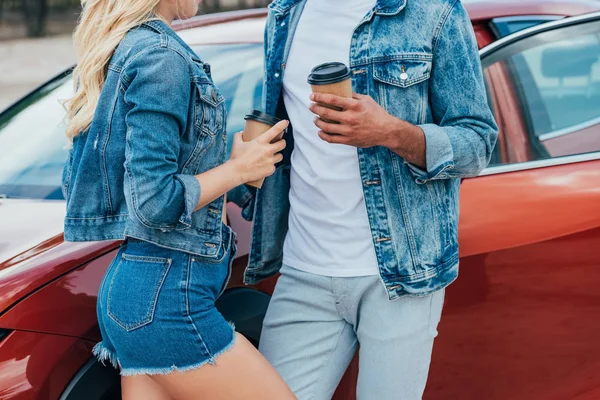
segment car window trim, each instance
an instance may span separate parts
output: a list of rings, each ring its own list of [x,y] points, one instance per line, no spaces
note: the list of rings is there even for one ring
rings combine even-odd
[[[573,17],[565,18],[559,20],[546,23],[532,27],[516,32],[498,40],[481,49],[479,52],[481,60],[488,57],[492,54],[512,44],[538,34],[561,28],[583,24],[600,20],[600,12],[594,12]]]
[[[600,20],[600,12],[596,12],[567,18],[542,24],[519,31],[500,39],[485,47],[478,51],[483,64],[484,58],[488,57],[494,53],[512,44],[538,34],[558,29],[592,22]],[[529,170],[572,164],[583,162],[600,160],[600,152],[592,152],[590,153],[571,155],[546,159],[488,167],[481,172],[478,176],[487,176],[506,173]]]
[[[41,91],[52,85],[56,84],[58,82],[71,76],[75,66],[71,66],[53,77],[37,86],[26,94],[15,101],[11,103],[5,108],[0,110],[0,118],[11,112],[21,104],[28,101],[32,97],[36,95]]]
[[[489,167],[483,170],[478,176],[487,176],[499,174],[544,168],[565,165],[574,164],[584,162],[600,160],[600,152],[595,152],[580,154],[564,156],[547,159],[502,165]]]
[[[538,138],[540,141],[544,141],[552,139],[563,136],[583,130],[599,124],[600,124],[600,116],[592,119],[572,126],[555,131],[539,135]]]

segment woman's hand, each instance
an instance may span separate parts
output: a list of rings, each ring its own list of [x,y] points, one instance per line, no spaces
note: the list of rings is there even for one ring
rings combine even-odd
[[[279,122],[266,132],[255,139],[247,142],[243,141],[241,132],[235,134],[234,140],[231,152],[231,157],[230,162],[235,164],[236,170],[240,176],[241,180],[245,183],[259,180],[271,175],[275,172],[275,165],[284,158],[280,153],[286,147],[286,143],[283,139],[270,143],[282,134],[289,124],[289,122],[284,120]]]

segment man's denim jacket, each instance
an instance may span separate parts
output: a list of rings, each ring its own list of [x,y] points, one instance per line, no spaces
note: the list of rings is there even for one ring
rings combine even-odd
[[[69,241],[95,241],[132,237],[210,258],[216,258],[221,247],[223,196],[194,213],[200,197],[201,186],[194,176],[223,163],[226,155],[225,114],[224,99],[212,81],[209,67],[163,22],[156,20],[144,24],[128,33],[116,50],[107,69],[107,75],[92,123],[87,131],[75,137],[63,175],[63,191],[68,203],[65,224],[65,239]]]
[[[377,0],[376,5],[357,26],[352,37],[349,57],[354,92],[370,95],[392,115],[421,127],[426,137],[426,168],[422,169],[407,162],[387,148],[375,147],[357,150],[365,200],[381,278],[391,300],[407,294],[424,295],[448,286],[457,276],[459,262],[457,232],[459,208],[459,190],[461,178],[476,176],[488,164],[497,136],[497,127],[488,105],[479,56],[472,26],[463,5],[457,0]],[[247,205],[246,216],[252,215],[254,220],[246,282],[253,283],[277,273],[282,264],[283,244],[288,227],[290,178],[290,155],[293,148],[293,129],[289,129],[286,158]],[[270,4],[265,35],[265,57],[264,110],[270,114],[287,117],[282,100],[282,81],[293,35],[306,0],[277,0]]]

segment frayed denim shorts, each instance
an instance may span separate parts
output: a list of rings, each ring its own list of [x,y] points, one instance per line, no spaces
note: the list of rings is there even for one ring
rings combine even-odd
[[[147,242],[129,238],[124,242],[108,269],[99,289],[97,312],[102,341],[95,346],[93,352],[102,363],[109,362],[120,370],[122,376],[142,374],[165,374],[174,371],[184,371],[200,367],[207,363],[214,363],[217,356],[226,351],[233,345],[235,337],[234,329],[215,308],[215,301],[226,288],[231,272],[231,265],[236,253],[235,236],[228,226],[223,226],[223,244],[217,259],[206,259],[179,251],[167,249]]]

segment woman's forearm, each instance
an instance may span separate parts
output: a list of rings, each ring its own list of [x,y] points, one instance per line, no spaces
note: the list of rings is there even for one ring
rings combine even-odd
[[[200,185],[200,198],[195,210],[195,211],[209,204],[216,199],[225,194],[230,190],[244,183],[244,180],[237,164],[234,160],[229,160],[229,161],[203,173],[195,176]]]

